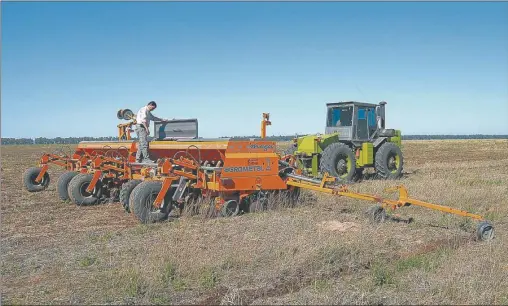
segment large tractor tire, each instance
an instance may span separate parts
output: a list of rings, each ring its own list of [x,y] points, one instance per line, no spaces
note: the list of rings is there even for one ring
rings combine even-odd
[[[158,194],[162,188],[162,181],[143,181],[134,188],[131,194],[130,203],[130,209],[136,217],[141,223],[150,223],[159,222],[167,219],[173,207],[172,196],[177,187],[171,187],[166,194],[163,204],[165,206],[161,209],[155,208],[153,204]]]
[[[386,142],[380,146],[376,153],[375,158],[375,163],[376,173],[379,178],[384,179],[397,179],[402,176],[403,164],[403,157],[401,149],[393,143],[389,142]]]
[[[123,184],[119,195],[119,199],[126,212],[130,213],[129,201],[130,197],[131,194],[135,187],[141,183],[143,181],[139,180],[129,180],[129,181]]]
[[[320,165],[320,171],[324,173],[324,172],[328,172],[328,174],[337,178],[342,182],[349,182],[353,181],[356,171],[356,159],[353,151],[346,145],[342,143],[334,143],[326,147],[321,156]]]
[[[102,194],[102,187],[100,182],[97,183],[94,189],[91,193],[87,192],[86,190],[91,182],[94,175],[90,174],[79,173],[70,180],[68,187],[68,193],[71,201],[77,205],[93,205],[98,203]]]
[[[68,186],[70,182],[78,173],[79,172],[70,171],[66,171],[68,172],[65,172],[61,175],[60,176],[57,181],[57,190],[59,197],[62,201],[66,201],[70,199],[68,191]]]
[[[31,167],[24,172],[23,176],[23,180],[25,188],[30,192],[37,192],[45,190],[48,186],[50,182],[50,177],[47,171],[44,175],[42,179],[39,183],[35,181],[39,174],[41,170],[41,168],[37,167]]]

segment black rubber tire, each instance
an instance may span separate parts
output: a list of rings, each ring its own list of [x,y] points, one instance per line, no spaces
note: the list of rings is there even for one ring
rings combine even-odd
[[[490,222],[486,221],[481,221],[477,226],[476,236],[477,240],[481,241],[485,241],[492,240],[494,237],[494,228],[492,224]]]
[[[32,192],[37,192],[45,190],[48,186],[50,182],[50,177],[48,172],[45,173],[41,182],[39,183],[35,182],[35,180],[39,174],[42,168],[38,167],[31,167],[26,170],[23,175],[23,179],[24,185],[27,191]]]
[[[172,196],[176,188],[174,187],[170,188],[166,194],[164,201],[164,208],[161,210],[156,209],[152,206],[153,202],[162,188],[162,181],[143,181],[134,188],[131,194],[130,209],[141,223],[150,223],[159,222],[167,219],[173,207]]]
[[[94,175],[90,174],[79,173],[70,180],[68,187],[68,193],[71,201],[77,205],[93,205],[98,203],[101,195],[102,195],[102,187],[100,182],[97,182],[96,189],[92,194],[88,194],[85,190],[91,181]]]
[[[119,200],[126,212],[130,212],[130,208],[129,203],[130,196],[135,187],[141,183],[143,181],[139,180],[129,180],[129,181],[123,184],[119,195]]]
[[[330,175],[336,177],[339,181],[344,182],[351,182],[354,178],[356,171],[356,160],[354,152],[346,144],[340,143],[333,143],[326,147],[322,153],[320,161],[320,170],[322,173],[326,172]],[[338,172],[337,166],[338,162],[342,159],[340,157],[349,159],[351,163],[351,167],[347,173],[341,177],[341,173]]]
[[[232,217],[238,215],[240,211],[240,205],[237,200],[233,200],[229,201],[226,201],[223,205],[219,213],[221,217]]]
[[[401,149],[393,143],[390,142],[386,142],[380,146],[375,155],[375,166],[377,177],[383,179],[388,179],[392,180],[400,178],[402,176],[403,164],[403,157]],[[398,156],[399,160],[399,165],[393,164],[390,161],[391,157],[395,157],[393,156]],[[395,169],[392,168],[395,166]]]
[[[60,176],[57,181],[57,190],[59,197],[62,201],[66,201],[70,199],[68,191],[68,186],[70,182],[78,173],[79,172],[70,171],[66,171],[68,172],[65,172],[61,175]]]
[[[251,197],[248,203],[249,204],[247,210],[249,213],[253,213],[265,211],[268,209],[268,196],[266,192],[261,192],[261,191]]]
[[[387,218],[386,211],[381,205],[373,205],[368,211],[369,217],[372,223],[380,223],[384,222]]]

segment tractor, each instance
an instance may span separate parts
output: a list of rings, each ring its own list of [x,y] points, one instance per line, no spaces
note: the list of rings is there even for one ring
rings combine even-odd
[[[385,129],[385,107],[387,103],[383,101],[378,104],[367,103],[354,101],[327,103],[327,112],[325,134],[308,135],[296,137],[286,153],[291,159],[296,167],[309,176],[320,179],[325,173],[336,178],[341,182],[348,183],[356,181],[362,177],[364,169],[374,167],[377,178],[386,179],[397,179],[402,176],[403,158],[401,147],[401,130]]]

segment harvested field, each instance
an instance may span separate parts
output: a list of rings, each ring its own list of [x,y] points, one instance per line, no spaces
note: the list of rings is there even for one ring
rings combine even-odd
[[[475,224],[468,219],[411,206],[397,212],[403,217],[414,217],[414,223],[388,222],[378,225],[370,224],[364,213],[372,203],[308,192],[296,208],[279,208],[271,211],[229,218],[207,219],[202,216],[178,216],[160,224],[141,225],[117,203],[83,207],[59,201],[54,184],[63,170],[51,167],[51,184],[47,190],[39,193],[29,193],[22,188],[22,172],[35,164],[43,151],[53,151],[57,146],[1,146],[1,246],[2,304],[355,304],[508,304],[508,151],[508,140],[441,140],[436,141],[403,141],[406,175],[399,181],[365,180],[351,186],[352,190],[381,194],[384,188],[403,182],[414,198],[467,210],[487,216],[496,226],[496,238],[488,242],[474,241]]]

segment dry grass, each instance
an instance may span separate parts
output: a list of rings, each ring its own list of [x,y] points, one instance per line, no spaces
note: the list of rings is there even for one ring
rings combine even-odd
[[[205,219],[201,216],[183,216],[164,223],[145,226],[139,224],[116,203],[90,207],[80,207],[58,201],[54,184],[61,170],[52,168],[52,183],[46,192],[31,194],[21,188],[22,171],[35,163],[41,152],[52,148],[37,146],[2,146],[1,224],[2,266],[2,303],[11,304],[392,304],[508,304],[508,259],[506,255],[508,224],[508,142],[504,140],[483,140],[479,141],[404,141],[406,175],[402,180],[414,197],[488,215],[496,224],[497,236],[492,242],[482,243],[473,240],[474,224],[464,218],[446,215],[416,207],[406,208],[399,213],[416,218],[411,224],[390,222],[377,226],[369,223],[363,213],[370,203],[306,192],[306,200],[295,208],[281,208],[264,213],[246,215],[228,219]],[[366,181],[350,186],[359,191],[378,193],[395,182]]]

